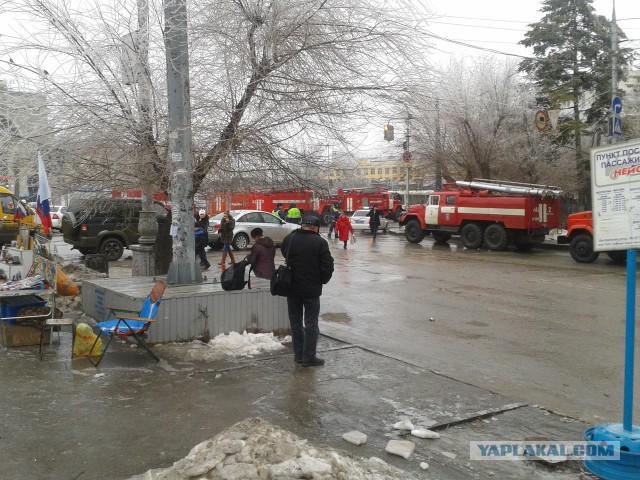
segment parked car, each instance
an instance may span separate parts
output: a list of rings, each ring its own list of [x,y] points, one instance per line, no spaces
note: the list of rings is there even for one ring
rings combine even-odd
[[[52,223],[52,229],[56,230],[61,231],[62,227],[62,218],[67,208],[64,206],[50,206],[50,215]]]
[[[62,226],[63,240],[84,255],[98,253],[106,255],[109,261],[118,260],[122,256],[124,248],[136,243],[140,237],[138,230],[139,214],[142,207],[141,199],[127,198],[109,198],[98,200],[76,200],[72,201],[62,219]],[[154,201],[157,222],[161,223],[167,220],[167,207],[161,201]]]
[[[229,212],[235,221],[234,236],[232,243],[233,250],[242,250],[250,247],[251,243],[250,231],[257,227],[263,228],[264,236],[270,237],[276,245],[281,244],[284,238],[291,232],[301,227],[299,225],[285,222],[278,217],[268,212],[256,210],[240,210]],[[210,219],[208,234],[210,247],[217,250],[222,249],[222,244],[219,237],[220,225],[223,213],[219,213]]]
[[[370,209],[361,209],[355,211],[350,218],[350,221],[354,230],[366,231],[370,231],[369,224],[369,217],[366,216],[370,211]],[[389,227],[389,223],[387,219],[381,216],[379,231],[384,231],[382,232],[387,233]]]

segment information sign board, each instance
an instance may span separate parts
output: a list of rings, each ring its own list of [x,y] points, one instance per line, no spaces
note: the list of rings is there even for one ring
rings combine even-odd
[[[624,250],[640,248],[640,139],[624,143],[619,143],[597,148],[591,150],[591,176],[594,238],[594,251]]]

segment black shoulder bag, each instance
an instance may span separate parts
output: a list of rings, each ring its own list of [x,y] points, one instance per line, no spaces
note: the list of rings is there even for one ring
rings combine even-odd
[[[271,278],[270,283],[270,291],[273,296],[287,296],[291,293],[292,273],[291,267],[288,264],[288,260],[292,245],[293,238],[295,237],[295,233],[292,233],[289,243],[285,260],[285,264],[278,266]]]

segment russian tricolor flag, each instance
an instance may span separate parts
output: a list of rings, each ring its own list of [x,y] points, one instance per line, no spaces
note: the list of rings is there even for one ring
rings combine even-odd
[[[37,199],[36,212],[39,217],[44,229],[44,233],[48,235],[52,225],[50,214],[50,204],[51,196],[45,167],[40,152],[38,152],[39,185],[39,187]]]

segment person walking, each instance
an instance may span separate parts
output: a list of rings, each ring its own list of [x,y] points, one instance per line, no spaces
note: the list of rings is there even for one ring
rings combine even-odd
[[[340,210],[340,216],[336,222],[335,229],[338,235],[339,240],[344,242],[343,248],[347,250],[347,244],[349,240],[351,234],[353,234],[353,228],[350,221],[349,217],[345,214],[343,210]]]
[[[367,213],[367,217],[369,217],[369,226],[374,240],[376,239],[378,230],[381,224],[381,220],[382,212],[378,207],[374,205],[371,210]]]
[[[305,367],[318,366],[325,364],[324,359],[317,357],[316,353],[319,333],[318,319],[320,310],[320,297],[322,293],[322,286],[330,281],[334,268],[334,260],[331,254],[326,240],[319,235],[320,221],[315,217],[307,217],[302,221],[301,229],[291,233],[284,238],[281,251],[292,271],[292,292],[287,296],[288,314],[291,327],[294,356],[294,361]]]
[[[330,207],[329,229],[328,236],[329,240],[335,228],[335,224],[339,216],[340,211],[338,202],[333,202]],[[337,238],[337,232],[333,235]]]
[[[263,230],[258,227],[251,230],[250,234],[254,243],[251,249],[251,252],[248,258],[256,277],[264,279],[271,279],[275,270],[275,265],[274,261],[276,250],[275,244],[271,238],[263,236]]]
[[[206,259],[206,248],[208,244],[208,236],[209,218],[204,209],[200,209],[197,216],[195,218],[196,244],[196,255],[200,257],[200,266],[205,267],[205,270],[209,268],[210,264]],[[201,246],[201,253],[199,250],[199,241]],[[201,233],[198,233],[198,229],[200,229]]]
[[[290,203],[290,205],[287,214],[287,222],[296,224],[300,224],[302,219],[302,215],[301,211],[297,208],[295,203]]]
[[[208,270],[211,266],[207,259],[205,250],[208,243],[206,231],[200,227],[196,225],[195,228],[195,250],[196,256],[200,258],[200,266],[203,267],[203,270]]]
[[[236,263],[230,246],[233,240],[233,231],[235,227],[235,221],[228,210],[223,215],[220,225],[220,240],[223,245],[223,254],[221,262],[218,264],[224,266],[228,254],[230,258],[230,263],[232,264]]]

